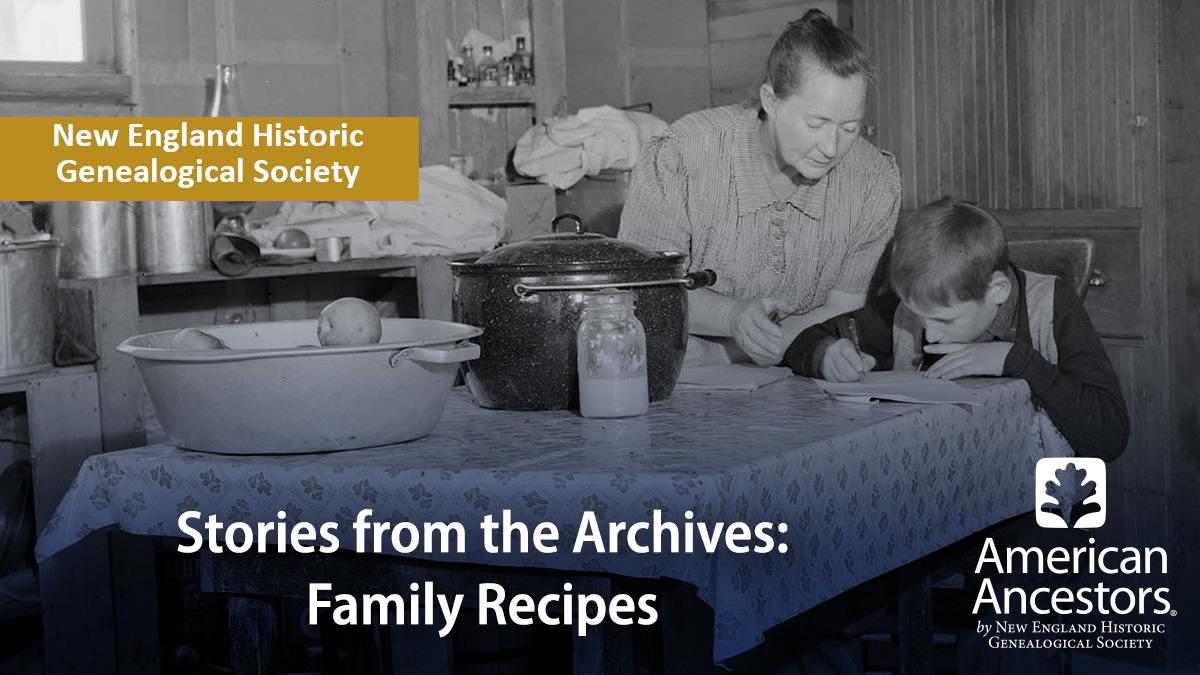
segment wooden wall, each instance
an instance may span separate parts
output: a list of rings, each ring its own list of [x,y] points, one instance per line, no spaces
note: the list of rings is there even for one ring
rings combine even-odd
[[[571,110],[603,104],[618,106],[652,102],[654,114],[668,121],[710,105],[708,39],[705,0],[658,0],[654,2],[566,0],[564,4],[568,96]]]
[[[201,115],[205,101],[204,79],[213,75],[216,63],[238,63],[242,96],[251,115],[384,115],[388,113],[386,30],[383,0],[256,0],[249,2],[221,0],[137,0],[138,74],[141,115]]]
[[[1136,137],[1139,112],[1134,107],[1136,89],[1154,84],[1140,79],[1134,64],[1153,57],[1145,35],[1136,32],[1135,0],[966,0],[956,1],[902,0],[855,3],[856,24],[877,68],[879,86],[871,106],[877,120],[877,143],[896,152],[903,160],[905,206],[909,208],[950,192],[1001,209],[1134,207],[1145,205],[1137,178]]]
[[[572,109],[600,104],[623,105],[652,102],[655,114],[670,122],[694,110],[740,101],[757,94],[770,48],[787,23],[815,6],[823,10],[841,24],[849,24],[849,0],[673,0],[657,2],[565,0],[565,13],[568,92]]]
[[[764,78],[766,60],[772,46],[789,21],[799,18],[811,8],[821,9],[840,25],[849,25],[849,3],[841,0],[708,0],[708,28],[710,51],[712,105],[723,105],[757,97],[759,88]]]

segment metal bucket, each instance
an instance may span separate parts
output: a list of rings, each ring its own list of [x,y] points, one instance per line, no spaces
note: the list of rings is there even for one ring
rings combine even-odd
[[[209,248],[213,225],[211,208],[207,202],[168,201],[164,202],[145,202],[141,204],[137,230],[139,269],[143,272],[155,274],[180,273],[210,269]]]
[[[56,202],[52,204],[50,217],[56,237],[62,242],[63,250],[59,260],[59,276],[66,278],[99,278],[132,274],[137,269],[137,247],[133,204],[129,202],[108,202],[86,201],[82,202]]]
[[[15,243],[0,243],[0,377],[26,374],[52,367],[53,361],[57,280],[55,270],[59,244],[53,240]]]

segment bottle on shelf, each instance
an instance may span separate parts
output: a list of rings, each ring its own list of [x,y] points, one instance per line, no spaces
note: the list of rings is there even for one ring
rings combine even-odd
[[[518,82],[516,67],[511,57],[503,57],[501,70],[502,72],[501,85],[507,87],[513,87],[517,86]]]
[[[492,46],[488,45],[483,47],[483,56],[478,65],[478,76],[479,86],[488,87],[498,86],[500,83],[500,76],[499,65],[493,56]]]
[[[466,86],[473,85],[477,83],[478,72],[476,62],[473,53],[473,46],[462,46],[462,76],[459,81],[460,86]]]
[[[530,85],[534,83],[533,70],[532,53],[527,48],[526,38],[522,36],[516,37],[516,50],[512,56],[516,73],[516,77],[518,84],[526,84]]]

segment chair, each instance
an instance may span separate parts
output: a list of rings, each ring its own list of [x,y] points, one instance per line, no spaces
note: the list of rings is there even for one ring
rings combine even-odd
[[[1095,245],[1093,239],[1080,237],[1080,238],[1009,241],[1009,256],[1012,263],[1018,267],[1039,273],[1055,275],[1072,284],[1081,300],[1086,297],[1092,272]]]

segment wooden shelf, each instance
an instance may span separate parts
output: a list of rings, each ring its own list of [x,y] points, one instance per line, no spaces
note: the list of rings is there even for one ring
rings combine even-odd
[[[508,106],[532,106],[536,104],[537,88],[533,85],[521,85],[513,87],[448,87],[448,102],[450,107],[485,107]]]
[[[411,114],[415,97],[421,122],[420,155],[422,165],[448,164],[451,153],[474,156],[476,169],[489,172],[504,166],[514,143],[533,124],[566,114],[566,68],[563,0],[505,0],[504,4],[490,0],[409,0],[384,3],[388,10],[389,110],[393,114]],[[513,87],[498,86],[486,88],[448,86],[445,44],[460,42],[472,27],[491,35],[527,34],[536,60],[536,84]],[[416,35],[417,70],[414,93],[409,44]],[[486,116],[473,114],[481,108],[499,109]]]
[[[207,270],[185,273],[155,274],[138,274],[137,279],[137,286],[154,286],[193,283],[217,282],[243,279],[264,278],[272,278],[301,275],[406,270],[411,273],[406,276],[414,276],[421,259],[417,257],[388,257],[339,261],[335,263],[329,262],[317,262],[278,266],[261,266],[255,268],[245,275],[233,277],[223,275],[215,270]]]
[[[7,394],[24,391],[29,388],[30,381],[52,377],[76,377],[96,372],[95,365],[82,365],[78,366],[58,367],[50,367],[30,373],[0,377],[0,394]]]

